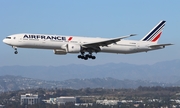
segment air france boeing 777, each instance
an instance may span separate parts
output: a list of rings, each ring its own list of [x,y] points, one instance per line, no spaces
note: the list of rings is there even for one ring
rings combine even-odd
[[[173,45],[171,44],[159,44],[157,43],[162,33],[166,21],[160,21],[151,31],[140,40],[139,41],[131,40],[126,40],[123,38],[127,38],[135,35],[135,34],[114,38],[104,38],[84,37],[71,36],[57,35],[36,34],[22,33],[24,34],[16,34],[8,36],[2,41],[5,43],[13,47],[15,51],[14,53],[16,54],[18,53],[17,48],[31,48],[48,49],[52,49],[54,53],[55,54],[60,55],[64,55],[68,53],[79,53],[81,54],[77,57],[85,60],[89,59],[93,59],[97,58],[91,54],[94,53],[102,52],[107,53],[128,54],[134,53],[151,51],[152,50],[156,50],[161,49],[166,47],[164,46]]]

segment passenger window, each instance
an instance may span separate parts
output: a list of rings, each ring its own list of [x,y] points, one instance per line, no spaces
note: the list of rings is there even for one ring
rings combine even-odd
[[[13,38],[16,39],[16,37]]]

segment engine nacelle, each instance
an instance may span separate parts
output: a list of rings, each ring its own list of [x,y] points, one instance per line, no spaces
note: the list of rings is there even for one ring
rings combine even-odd
[[[79,53],[81,49],[81,46],[77,44],[68,44],[67,47],[68,53]]]
[[[66,55],[67,54],[66,50],[60,49],[57,49],[53,50],[54,54],[59,55]]]

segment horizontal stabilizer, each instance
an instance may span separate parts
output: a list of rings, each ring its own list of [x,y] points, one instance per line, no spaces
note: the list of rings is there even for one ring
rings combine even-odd
[[[156,47],[165,46],[174,45],[172,44],[158,44],[156,45],[151,45],[148,47]]]

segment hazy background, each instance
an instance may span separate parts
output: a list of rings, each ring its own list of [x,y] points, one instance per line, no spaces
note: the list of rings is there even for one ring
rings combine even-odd
[[[93,0],[87,1],[81,0],[77,1],[73,0],[59,1],[61,0],[47,1],[42,0],[34,1],[36,0],[29,1],[19,0],[15,1],[9,0],[2,0],[0,3],[0,40],[3,40],[6,36],[13,34],[20,33],[34,33],[53,34],[72,35],[93,37],[97,37],[112,38],[129,34],[137,32],[138,36],[129,38],[130,39],[139,40],[161,20],[166,20],[167,22],[159,43],[172,43],[176,45],[167,47],[163,50],[159,50],[146,53],[141,53],[128,55],[118,54],[105,54],[97,53],[97,60],[89,60],[85,61],[77,58],[77,54],[69,54],[65,56],[54,55],[52,50],[48,50],[26,49],[18,49],[19,53],[15,56],[14,51],[10,46],[5,45],[2,41],[0,43],[0,66],[15,65],[19,65],[28,66],[32,65],[55,66],[73,64],[98,65],[100,64],[124,62],[134,64],[152,64],[157,62],[171,60],[180,58],[180,46],[179,42],[180,38],[179,34],[180,26],[180,20],[179,7],[180,1],[178,0],[168,1],[170,0],[156,0],[146,1],[140,0],[136,1],[104,0]]]

